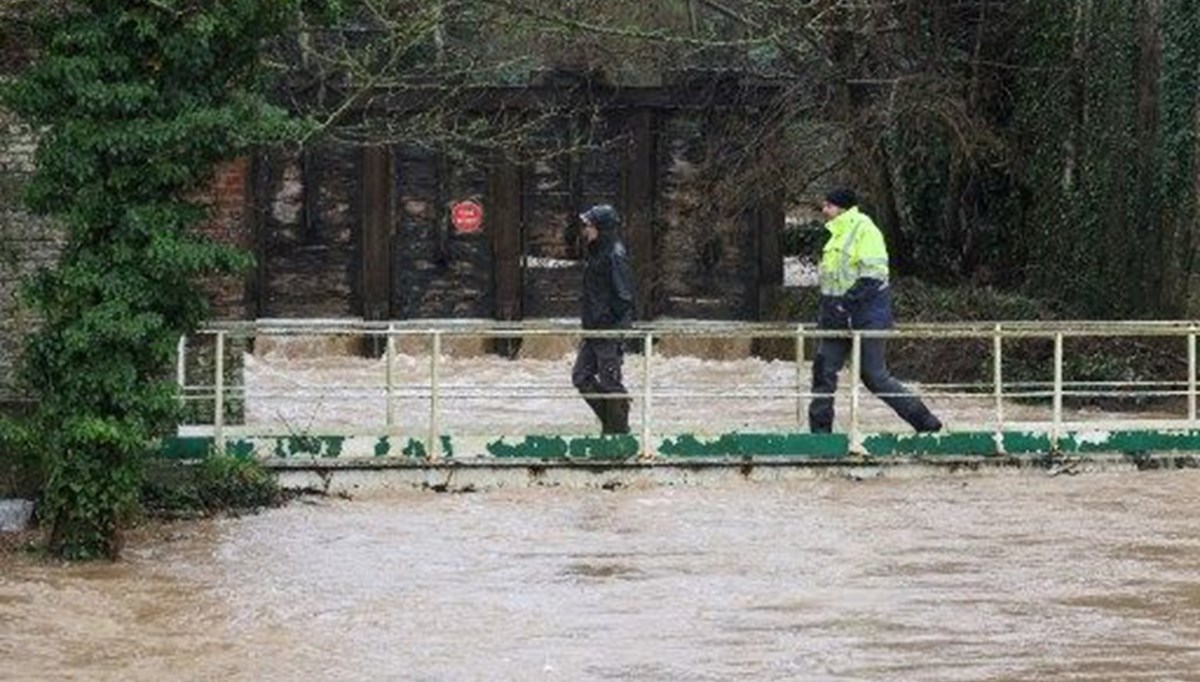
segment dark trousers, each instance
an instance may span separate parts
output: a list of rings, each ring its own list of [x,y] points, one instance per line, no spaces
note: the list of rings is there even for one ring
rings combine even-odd
[[[619,340],[607,338],[585,338],[580,344],[572,373],[572,383],[585,396],[585,400],[600,420],[603,433],[629,433],[629,418],[630,400],[625,397],[606,397],[602,394],[624,395],[626,390],[622,383],[623,346]]]
[[[888,373],[885,360],[886,340],[882,338],[864,338],[861,343],[861,379],[869,390],[878,396],[917,431],[935,431],[941,428],[941,424],[922,401]],[[817,354],[813,364],[813,393],[818,394],[809,405],[809,426],[812,433],[826,433],[831,432],[834,418],[834,402],[833,395],[836,391],[839,371],[843,368],[852,351],[851,338],[824,338],[819,341]]]

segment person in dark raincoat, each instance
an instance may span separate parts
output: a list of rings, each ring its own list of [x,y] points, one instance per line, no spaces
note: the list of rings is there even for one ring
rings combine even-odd
[[[586,256],[583,280],[581,323],[585,330],[631,329],[635,313],[635,282],[629,255],[619,235],[620,215],[611,205],[600,204],[579,215],[586,244]],[[572,381],[601,422],[602,434],[629,434],[630,399],[622,382],[624,344],[620,338],[609,337],[585,337],[580,344],[572,373]]]

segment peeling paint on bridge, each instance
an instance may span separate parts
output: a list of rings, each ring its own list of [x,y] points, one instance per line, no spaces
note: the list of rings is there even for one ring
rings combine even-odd
[[[728,433],[710,436],[683,434],[660,437],[650,457],[642,455],[639,439],[633,436],[555,435],[495,436],[440,436],[437,458],[429,458],[426,441],[412,436],[244,436],[225,439],[225,453],[238,457],[255,458],[279,473],[283,486],[341,492],[396,488],[465,491],[518,486],[617,487],[642,484],[669,485],[714,482],[731,479],[758,480],[808,479],[830,475],[853,478],[906,477],[1005,469],[1058,473],[1155,468],[1192,468],[1200,466],[1200,430],[1105,430],[1091,429],[1054,434],[1043,432],[963,432],[932,434],[871,433],[855,449],[845,434],[775,433]],[[173,437],[162,444],[161,456],[174,459],[200,459],[215,451],[211,435]]]
[[[858,455],[884,459],[900,457],[993,457],[1013,455],[1081,455],[1094,453],[1149,454],[1200,454],[1200,430],[1092,430],[1069,431],[1055,437],[1052,433],[1031,431],[912,434],[881,433],[864,436],[860,451],[853,447],[845,434],[777,433],[728,433],[710,436],[686,434],[664,436],[656,441],[652,457],[641,459],[655,464],[697,458],[785,458],[803,461],[851,459]],[[644,451],[638,438],[631,435],[603,436],[592,435],[456,436],[442,435],[439,440],[439,459],[475,460],[504,459],[555,460],[621,460],[634,458]],[[266,435],[229,437],[225,441],[226,453],[239,457],[253,457],[269,462],[276,460],[377,458],[382,459],[429,460],[426,440],[412,436]],[[213,449],[214,439],[206,434],[173,437],[162,443],[161,456],[173,459],[203,459]]]

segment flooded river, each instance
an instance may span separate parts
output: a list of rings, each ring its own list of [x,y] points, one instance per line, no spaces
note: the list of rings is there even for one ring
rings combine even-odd
[[[131,537],[126,560],[114,565],[48,566],[23,555],[0,555],[0,680],[1200,680],[1200,521],[1196,519],[1200,471],[1054,476],[1030,473],[777,484],[735,483],[719,488],[668,487],[615,490],[523,489],[464,495],[417,493],[350,500],[312,499],[256,516],[142,529]]]

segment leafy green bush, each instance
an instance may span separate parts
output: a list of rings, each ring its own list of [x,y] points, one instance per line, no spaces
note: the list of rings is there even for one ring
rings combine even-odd
[[[250,256],[206,239],[195,228],[207,215],[197,199],[211,180],[215,165],[259,146],[298,138],[305,128],[264,98],[259,48],[303,16],[306,0],[212,3],[183,2],[119,3],[92,0],[52,7],[38,33],[49,37],[35,61],[15,80],[0,84],[0,99],[41,135],[26,201],[35,212],[57,218],[68,236],[57,268],[40,272],[25,292],[41,324],[24,353],[24,380],[37,393],[38,405],[30,430],[46,471],[40,516],[49,530],[49,551],[67,558],[115,557],[120,551],[120,530],[136,512],[146,453],[156,439],[171,432],[179,417],[178,397],[169,372],[176,339],[195,330],[208,314],[199,279],[248,268]]]
[[[254,460],[227,456],[211,456],[196,463],[160,462],[150,470],[141,492],[142,506],[147,512],[154,516],[208,515],[224,512],[252,511],[281,504],[287,499],[286,493],[279,487],[275,477]]]
[[[781,250],[784,255],[795,256],[807,256],[814,257],[819,256],[825,241],[828,237],[828,233],[822,224],[816,221],[801,223],[789,223],[782,232],[781,239]]]
[[[34,498],[41,486],[38,458],[32,446],[32,438],[25,425],[8,417],[0,415],[0,497],[12,496],[26,498]]]

